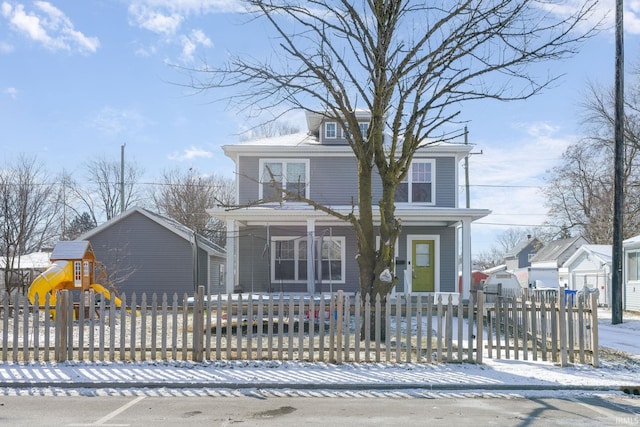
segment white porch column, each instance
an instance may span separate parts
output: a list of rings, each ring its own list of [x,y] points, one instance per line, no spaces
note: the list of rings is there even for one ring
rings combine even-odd
[[[315,219],[307,219],[307,286],[307,293],[313,294],[315,290],[314,287],[314,267],[315,259],[314,255]]]
[[[233,293],[237,280],[236,272],[237,270],[237,244],[236,244],[238,235],[237,230],[237,221],[232,219],[227,219],[226,224],[226,269],[225,267],[226,275],[226,291],[228,294]]]
[[[471,220],[467,218],[462,220],[462,291],[461,295],[463,299],[469,299],[471,280]]]

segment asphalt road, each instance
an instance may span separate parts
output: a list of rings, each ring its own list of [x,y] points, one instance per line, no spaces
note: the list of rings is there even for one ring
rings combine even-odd
[[[152,390],[124,390],[113,393],[78,395],[68,392],[60,394],[30,388],[15,394],[5,390],[0,396],[0,425],[13,426],[204,426],[326,426],[415,425],[533,426],[563,425],[600,426],[640,426],[640,398],[612,392],[593,394],[584,392],[558,395],[538,393],[434,393],[428,397],[412,397],[400,391],[379,392],[319,391],[309,394],[298,392],[256,390],[239,395],[231,391],[166,390],[166,395]]]

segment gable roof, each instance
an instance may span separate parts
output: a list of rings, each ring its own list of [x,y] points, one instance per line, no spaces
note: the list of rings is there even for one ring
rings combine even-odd
[[[573,262],[583,253],[585,253],[596,258],[601,262],[605,264],[611,264],[612,260],[612,245],[595,245],[585,244],[580,247],[575,253],[564,262],[563,266],[569,266]]]
[[[542,242],[535,237],[530,237],[532,238],[525,239],[521,241],[516,245],[509,251],[505,253],[504,257],[507,258],[511,257],[515,257],[519,254],[525,249],[536,242],[539,242],[542,247]]]
[[[640,247],[640,234],[636,236],[632,237],[623,241],[623,247],[628,248],[635,248]]]
[[[225,249],[205,237],[198,234],[189,228],[172,219],[150,211],[140,207],[134,207],[129,209],[120,215],[89,231],[80,236],[79,239],[88,240],[93,236],[103,231],[118,222],[134,214],[140,214],[157,223],[168,230],[188,241],[193,242],[195,236],[199,248],[205,250],[209,255],[225,257]]]
[[[71,259],[82,259],[87,252],[93,253],[93,250],[89,241],[82,239],[84,240],[66,241],[59,241],[55,246],[50,257],[51,260]]]
[[[536,262],[555,261],[559,260],[564,253],[578,242],[581,240],[586,241],[582,236],[575,236],[577,237],[556,240],[548,243],[539,250],[531,260],[531,262]]]

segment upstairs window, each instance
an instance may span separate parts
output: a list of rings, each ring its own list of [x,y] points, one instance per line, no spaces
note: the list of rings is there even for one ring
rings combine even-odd
[[[368,122],[359,122],[359,126],[361,134],[362,134],[363,138],[367,139],[367,135],[369,124]]]
[[[279,193],[278,188],[285,190],[301,197],[308,197],[309,169],[309,161],[292,159],[283,160],[275,159],[266,159],[260,161],[261,178],[259,195],[260,199],[272,201],[281,201],[287,199],[286,192]]]
[[[420,161],[415,161],[411,164],[410,169],[405,178],[398,186],[396,190],[395,202],[400,203],[411,203],[434,204],[434,178],[435,162],[432,160],[422,160]]]
[[[328,139],[336,139],[338,135],[337,136],[337,131],[338,127],[336,122],[326,122],[325,125],[325,138]]]

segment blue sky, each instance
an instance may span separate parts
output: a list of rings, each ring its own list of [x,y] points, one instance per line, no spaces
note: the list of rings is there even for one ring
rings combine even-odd
[[[186,76],[168,64],[190,67],[200,65],[202,59],[217,61],[229,55],[270,48],[259,24],[247,25],[235,0],[92,0],[26,1],[0,0],[0,146],[5,163],[22,153],[37,156],[52,176],[66,169],[82,181],[82,168],[87,160],[100,156],[119,160],[121,144],[126,144],[126,158],[137,162],[146,170],[145,181],[156,182],[164,169],[185,168],[232,177],[233,163],[223,155],[220,145],[237,142],[239,132],[246,128],[246,118],[214,101],[214,94],[192,94],[178,83],[186,83]],[[541,67],[564,75],[555,86],[534,99],[513,103],[479,101],[464,107],[462,119],[468,120],[469,142],[476,145],[470,164],[472,207],[490,209],[495,213],[473,226],[473,253],[493,246],[495,235],[510,226],[540,224],[544,219],[545,209],[538,188],[546,171],[556,164],[565,147],[580,138],[581,100],[589,81],[608,85],[613,83],[614,34],[611,28],[586,43],[576,57]],[[627,71],[640,64],[640,0],[626,1],[625,35]],[[599,15],[613,17],[614,0],[601,1]],[[289,118],[303,129],[302,115]],[[576,1],[563,2],[569,9]]]

